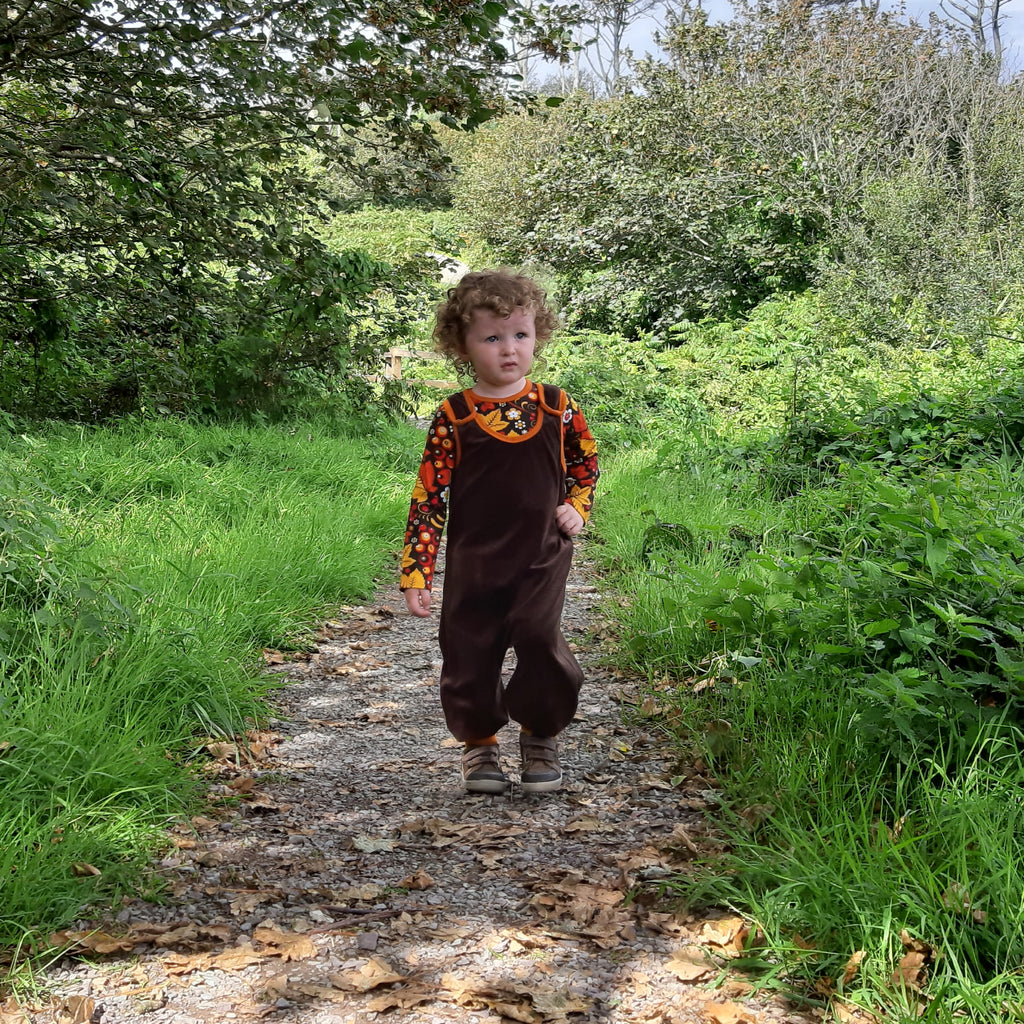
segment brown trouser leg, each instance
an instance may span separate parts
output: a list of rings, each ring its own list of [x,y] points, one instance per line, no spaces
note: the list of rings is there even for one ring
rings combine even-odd
[[[505,709],[501,670],[507,646],[504,635],[504,622],[497,596],[493,593],[478,601],[454,601],[446,593],[442,607],[439,640],[443,661],[440,682],[440,697],[448,728],[454,737],[462,741],[475,740],[495,733],[508,722],[508,713]]]
[[[556,736],[573,720],[584,675],[561,633],[560,621],[564,598],[566,572],[547,572],[531,581],[525,578],[511,591],[492,591],[484,595],[463,596],[443,608],[439,640],[444,661],[441,674],[440,695],[449,731],[460,740],[470,740],[494,734],[511,718],[537,736]],[[517,665],[506,690],[501,683],[501,665],[510,646],[517,654]]]
[[[556,736],[573,720],[584,675],[561,632],[561,615],[564,602],[564,578],[558,586],[547,586],[542,592],[529,595],[509,616],[509,636],[517,657],[517,665],[505,691],[505,707],[510,717],[536,736]]]

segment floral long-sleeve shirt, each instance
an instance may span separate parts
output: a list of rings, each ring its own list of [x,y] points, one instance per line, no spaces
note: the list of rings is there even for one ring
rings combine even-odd
[[[450,482],[458,464],[453,425],[443,405],[436,413],[429,427],[425,448],[412,498],[401,561],[401,589],[430,589],[442,534],[447,517]],[[594,489],[599,475],[595,442],[580,407],[568,395],[563,420],[563,447],[566,468],[565,499],[587,522],[593,503]],[[502,400],[471,396],[475,413],[484,420],[490,432],[510,437],[529,434],[537,424],[539,386],[529,382],[521,394]]]

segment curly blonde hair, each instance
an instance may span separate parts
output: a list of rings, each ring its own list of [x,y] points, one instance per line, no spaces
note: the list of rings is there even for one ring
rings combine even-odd
[[[531,278],[503,268],[467,273],[455,287],[448,290],[448,299],[438,307],[433,335],[436,351],[461,368],[467,363],[464,351],[466,334],[475,310],[482,308],[502,317],[510,316],[518,307],[534,313],[536,338],[535,353],[539,353],[558,326],[557,315],[548,307],[546,293]]]

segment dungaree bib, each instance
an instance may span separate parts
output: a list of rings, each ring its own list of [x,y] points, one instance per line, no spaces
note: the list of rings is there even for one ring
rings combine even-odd
[[[446,410],[455,428],[457,460],[450,491],[447,530],[448,534],[439,637],[443,659],[439,692],[449,731],[462,741],[494,735],[510,718],[537,736],[557,736],[575,715],[583,673],[561,633],[560,623],[573,544],[556,526],[555,509],[564,501],[566,472],[562,436],[566,394],[554,386],[530,384],[539,406],[535,429],[526,435],[506,436],[492,431],[474,408],[472,391],[456,394],[447,401]],[[502,662],[509,647],[516,651],[517,665],[506,687],[501,684]]]

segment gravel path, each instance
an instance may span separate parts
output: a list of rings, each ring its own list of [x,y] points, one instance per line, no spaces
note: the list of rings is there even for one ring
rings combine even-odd
[[[577,720],[561,739],[567,785],[556,795],[467,796],[458,781],[459,746],[445,733],[437,695],[436,621],[409,617],[393,586],[368,606],[341,609],[310,660],[274,666],[287,676],[279,720],[249,738],[249,750],[212,742],[210,809],[174,831],[172,852],[153,867],[164,888],[163,903],[127,899],[114,920],[82,922],[61,937],[79,946],[46,972],[47,995],[30,1004],[0,1008],[0,1021],[121,1024],[191,1024],[195,1022],[422,1022],[568,1021],[649,1024],[707,1021],[793,1024],[824,1019],[821,1011],[801,1013],[719,970],[744,944],[743,924],[725,914],[704,920],[675,914],[657,899],[657,881],[713,845],[706,812],[713,786],[695,767],[679,764],[652,728],[637,683],[603,668],[593,635],[601,596],[596,578],[580,563],[570,580],[564,628],[588,674]],[[517,735],[509,728],[500,736],[509,769],[516,769]]]

